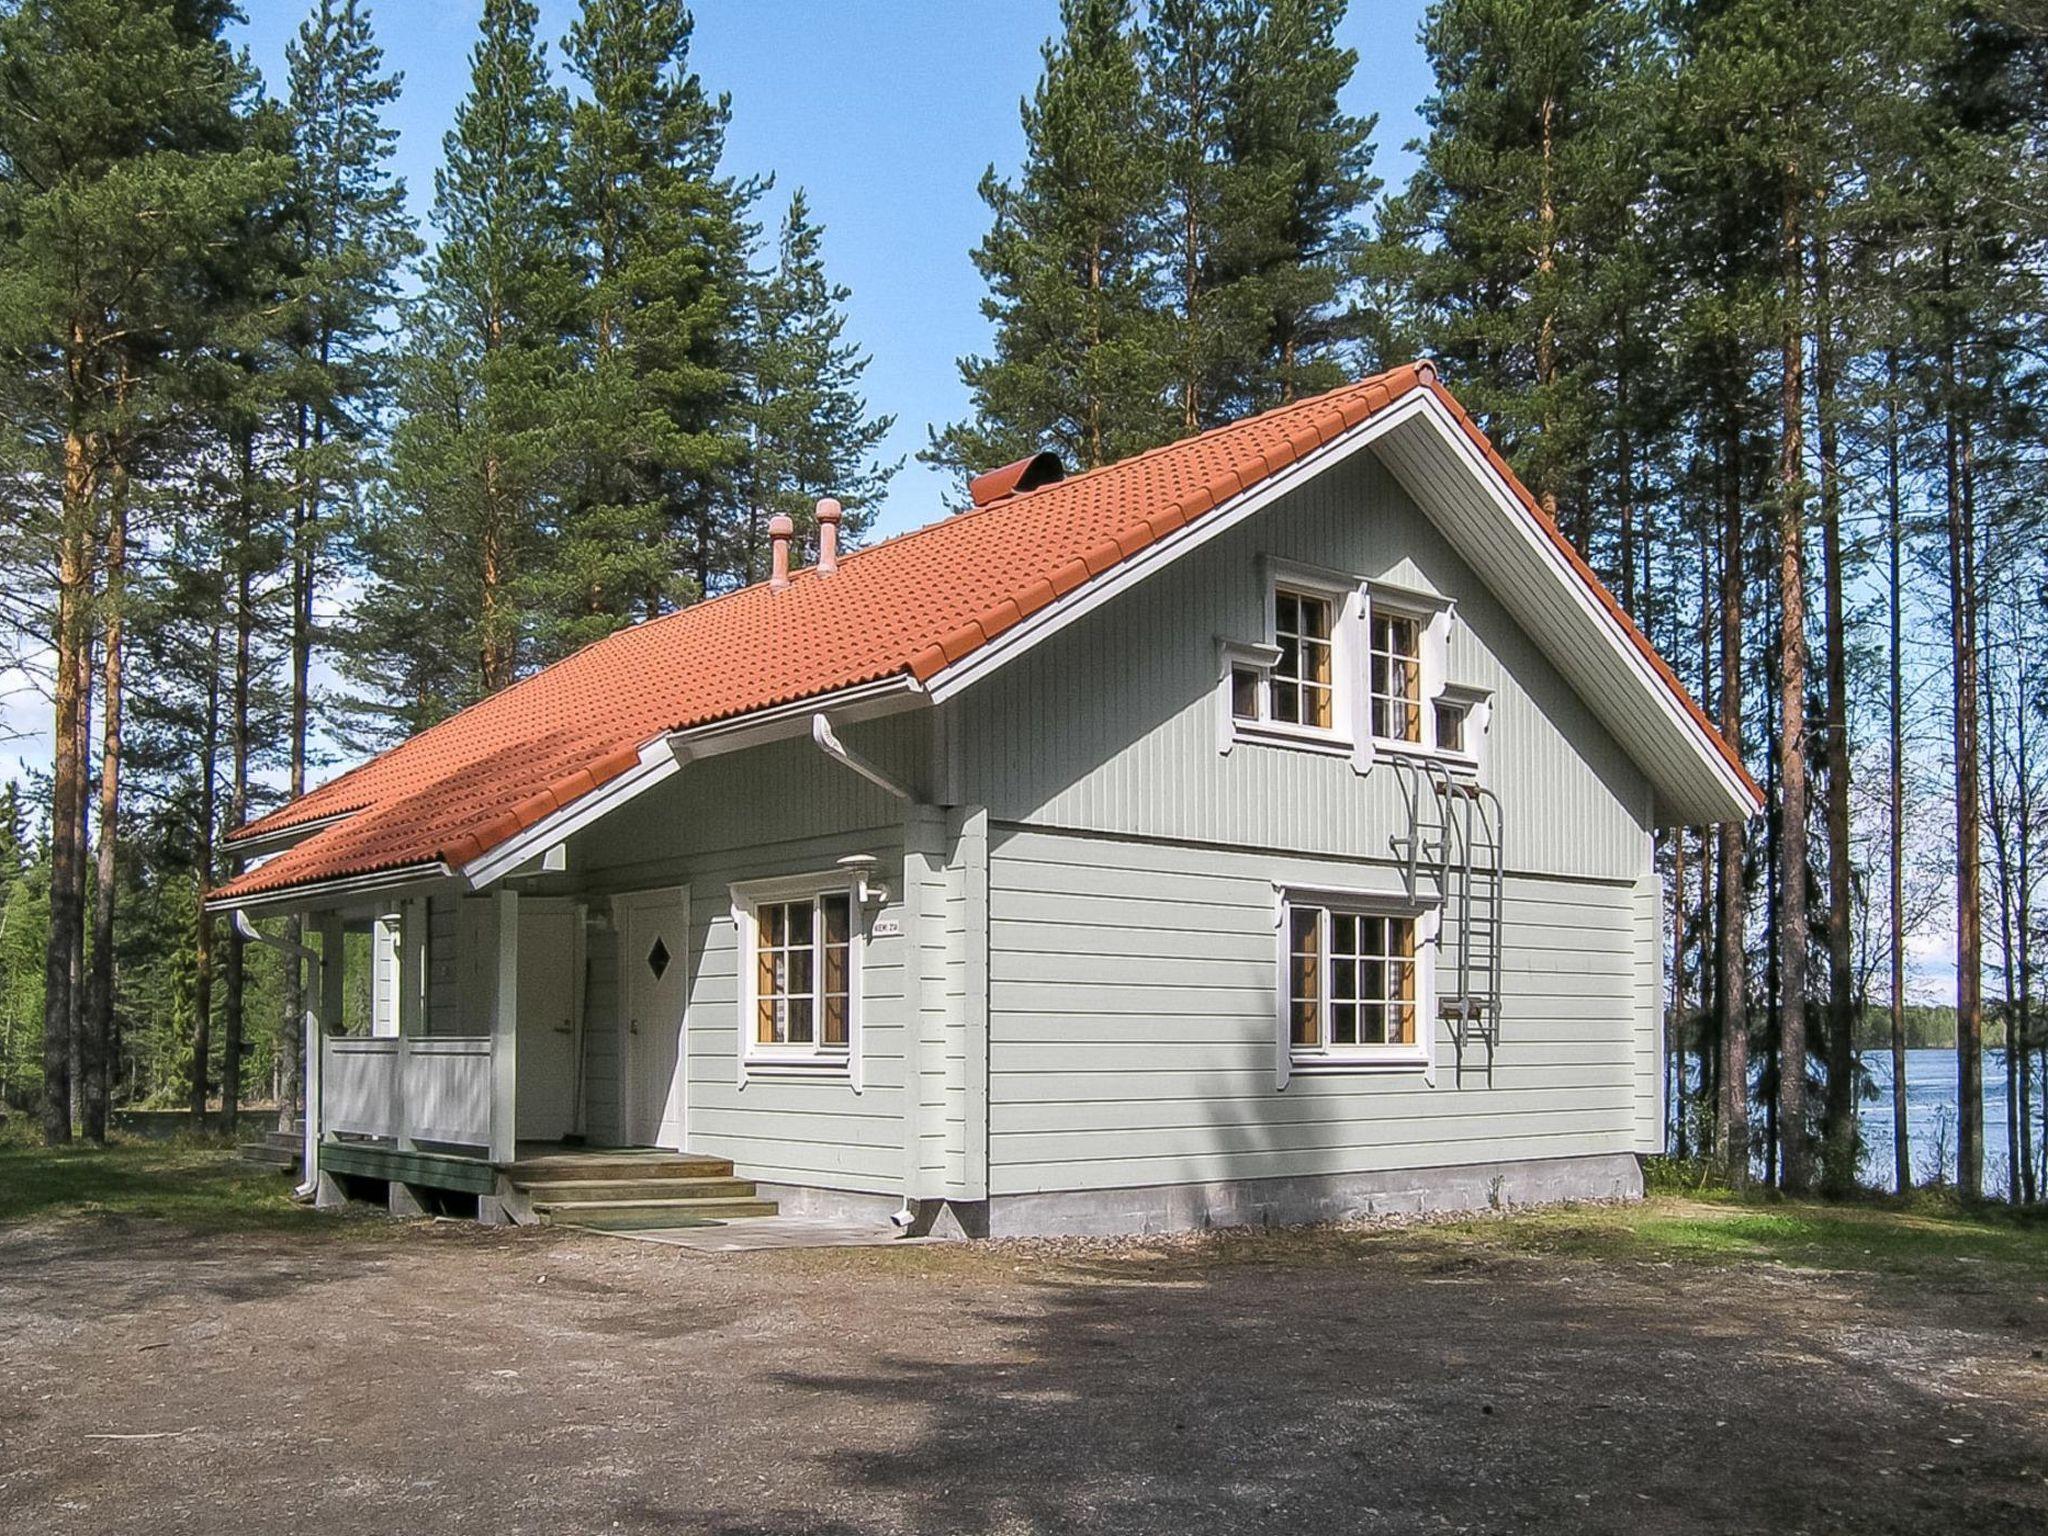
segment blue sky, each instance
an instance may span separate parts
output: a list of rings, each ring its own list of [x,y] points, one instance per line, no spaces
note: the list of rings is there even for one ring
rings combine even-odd
[[[890,534],[930,520],[941,512],[941,480],[914,460],[930,424],[945,424],[966,411],[955,359],[986,344],[981,285],[968,256],[988,224],[975,188],[989,164],[1010,171],[1023,153],[1017,106],[1036,84],[1040,45],[1057,21],[1057,0],[888,0],[707,0],[696,7],[694,65],[709,87],[733,97],[727,168],[776,176],[763,218],[776,219],[791,188],[802,186],[827,230],[827,260],[836,279],[850,286],[849,333],[874,359],[865,380],[872,409],[898,415],[885,454],[909,460],[892,487],[878,530]],[[482,0],[373,0],[372,12],[388,66],[404,72],[406,89],[392,120],[400,135],[397,165],[424,224],[442,139],[468,84],[468,58]],[[1414,111],[1430,81],[1416,37],[1424,0],[1353,0],[1343,38],[1361,57],[1345,105],[1380,117],[1376,169],[1392,185],[1404,179],[1410,160],[1401,147],[1419,131]],[[244,0],[246,44],[272,90],[283,91],[285,47],[308,9],[300,0]],[[576,10],[575,0],[542,0],[543,35],[559,40]]]

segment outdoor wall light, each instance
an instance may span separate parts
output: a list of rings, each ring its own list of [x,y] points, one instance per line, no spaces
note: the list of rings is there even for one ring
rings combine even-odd
[[[856,880],[856,900],[862,907],[879,907],[888,901],[888,890],[886,885],[874,882],[870,877],[878,862],[875,855],[862,853],[847,856],[838,860],[838,867],[849,872]]]

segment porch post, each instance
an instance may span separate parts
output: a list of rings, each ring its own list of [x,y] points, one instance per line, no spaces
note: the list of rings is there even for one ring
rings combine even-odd
[[[426,902],[414,899],[403,902],[400,911],[395,1050],[389,1123],[393,1126],[396,1145],[404,1151],[415,1147],[407,1114],[407,1086],[411,1040],[422,1031],[422,1009],[426,977],[423,970],[429,915]]]
[[[494,1164],[508,1164],[516,1158],[517,1037],[519,916],[517,891],[501,888],[492,893],[495,970],[490,1019],[491,1052],[490,1157]]]
[[[305,1057],[306,1080],[303,1168],[304,1182],[317,1187],[321,1180],[317,1151],[324,1131],[324,1067],[327,1037],[340,1027],[344,1012],[345,982],[344,925],[340,913],[328,912],[318,916],[321,959],[318,969],[316,999],[305,1018],[307,1034]]]

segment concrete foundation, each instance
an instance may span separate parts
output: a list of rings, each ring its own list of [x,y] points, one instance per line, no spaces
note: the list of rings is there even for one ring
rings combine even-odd
[[[1631,1153],[1338,1175],[999,1196],[988,1202],[988,1236],[1116,1235],[1229,1227],[1297,1225],[1385,1215],[1502,1208],[1584,1199],[1640,1198],[1643,1189],[1640,1163]]]
[[[1588,1199],[1637,1199],[1643,1192],[1641,1165],[1633,1154],[1599,1155],[1336,1175],[1035,1193],[995,1197],[985,1202],[919,1201],[910,1235],[968,1237],[1105,1236],[1231,1227],[1300,1225],[1376,1216],[1497,1209]],[[903,1204],[897,1195],[762,1182],[758,1188],[787,1217],[837,1223],[886,1225]]]

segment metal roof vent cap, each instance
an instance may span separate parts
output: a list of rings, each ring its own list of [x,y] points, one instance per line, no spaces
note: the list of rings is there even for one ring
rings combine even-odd
[[[1021,494],[1064,479],[1064,466],[1058,455],[1048,451],[1042,451],[1028,457],[971,478],[968,487],[973,507],[984,507],[1013,494]]]

